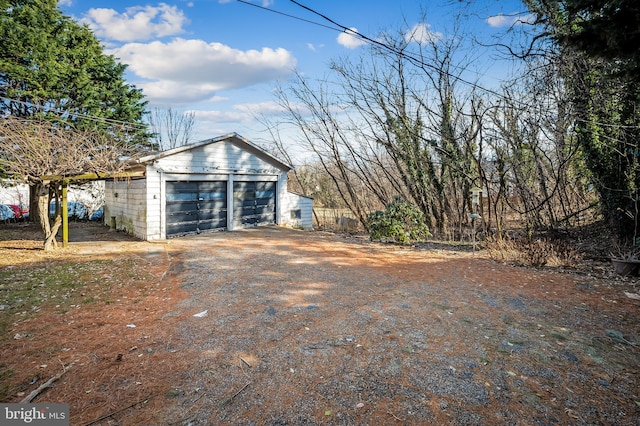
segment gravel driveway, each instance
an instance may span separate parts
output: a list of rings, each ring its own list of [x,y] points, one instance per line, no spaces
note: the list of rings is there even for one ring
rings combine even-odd
[[[640,377],[638,359],[640,336],[638,317],[640,302],[624,294],[636,292],[634,283],[581,274],[569,274],[509,266],[485,259],[481,253],[418,249],[373,244],[361,239],[269,227],[171,240],[167,246],[173,275],[188,295],[165,315],[182,317],[170,348],[190,367],[167,371],[172,390],[166,394],[165,409],[157,415],[166,424],[300,425],[313,424],[374,425],[391,424],[601,424],[640,425]]]

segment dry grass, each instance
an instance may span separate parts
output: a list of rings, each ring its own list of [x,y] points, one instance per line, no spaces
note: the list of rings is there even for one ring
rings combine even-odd
[[[33,389],[73,362],[73,367],[51,389],[44,392],[36,401],[72,403],[72,424],[89,421],[129,403],[153,395],[162,395],[169,390],[165,381],[168,370],[182,365],[180,357],[163,349],[173,340],[171,325],[176,319],[163,317],[174,303],[184,297],[175,279],[168,271],[168,260],[163,247],[153,247],[120,234],[115,236],[128,250],[108,250],[107,244],[89,239],[81,243],[73,243],[69,249],[47,252],[41,250],[40,234],[32,224],[3,225],[0,229],[0,291],[3,307],[0,311],[0,375],[3,379],[0,389],[0,401],[17,402]],[[79,237],[83,228],[97,230],[96,236],[105,230],[90,224],[74,224],[74,237]],[[143,410],[133,417],[138,424],[148,424],[150,413]],[[148,409],[161,409],[150,400]],[[168,369],[158,368],[170,364]]]
[[[582,261],[581,255],[564,241],[557,239],[547,237],[533,238],[530,239],[521,237],[512,238],[508,236],[500,239],[494,238],[490,238],[483,242],[482,246],[490,257],[495,260],[527,266],[574,267]]]

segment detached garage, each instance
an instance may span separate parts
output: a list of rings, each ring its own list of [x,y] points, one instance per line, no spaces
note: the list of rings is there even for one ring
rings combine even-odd
[[[287,172],[293,168],[235,133],[146,156],[129,165],[133,175],[143,177],[117,181],[107,181],[105,185],[105,223],[114,228],[126,231],[146,240],[158,240],[192,234],[265,225],[279,225],[312,228],[312,199],[287,191]]]

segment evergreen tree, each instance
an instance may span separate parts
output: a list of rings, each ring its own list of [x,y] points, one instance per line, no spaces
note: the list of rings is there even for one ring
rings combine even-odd
[[[575,123],[576,135],[585,157],[585,163],[590,171],[593,184],[600,194],[603,214],[615,227],[621,239],[637,243],[640,236],[640,48],[640,3],[636,0],[524,0],[530,10],[537,15],[539,24],[543,24],[563,65],[561,72],[575,110]]]
[[[30,217],[39,219],[45,234],[45,248],[50,247],[56,231],[49,225],[48,208],[48,197],[58,192],[62,180],[79,173],[78,164],[84,164],[83,172],[95,172],[97,152],[102,150],[101,157],[106,158],[99,164],[103,171],[116,170],[123,165],[118,160],[130,148],[148,144],[148,134],[142,120],[146,103],[142,92],[124,80],[125,67],[112,56],[104,54],[101,44],[89,28],[62,14],[55,0],[0,0],[0,114],[4,117],[0,147],[0,174],[7,174],[30,185]],[[68,135],[72,145],[63,145],[59,135]],[[89,161],[71,161],[75,158],[85,158]],[[43,144],[41,148],[35,146],[36,141]]]
[[[81,118],[88,117],[134,123],[143,131],[142,120],[146,103],[141,91],[125,82],[124,77],[126,66],[120,63],[112,56],[104,54],[99,41],[88,27],[80,25],[69,17],[63,15],[55,0],[0,0],[0,98],[0,110],[5,116],[28,117],[44,112],[64,118],[75,127],[83,127],[87,125]],[[137,136],[145,134],[141,130]]]

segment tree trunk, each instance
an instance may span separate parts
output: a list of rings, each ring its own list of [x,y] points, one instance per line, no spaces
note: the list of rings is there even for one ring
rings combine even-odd
[[[58,214],[55,219],[53,226],[52,226],[49,234],[46,238],[44,244],[44,250],[49,251],[53,250],[58,247],[57,241],[56,239],[56,235],[62,223],[62,217]]]
[[[28,221],[32,222],[36,222],[38,217],[37,210],[38,212],[38,204],[37,189],[34,183],[29,183],[28,187],[29,189],[29,209],[30,213],[28,219]]]
[[[61,224],[61,219],[58,213],[57,218],[52,229],[49,219],[49,202],[50,182],[46,181],[37,183],[32,187],[37,201],[37,209],[36,213],[44,235],[44,251],[51,251],[57,247],[57,243],[55,236]]]

